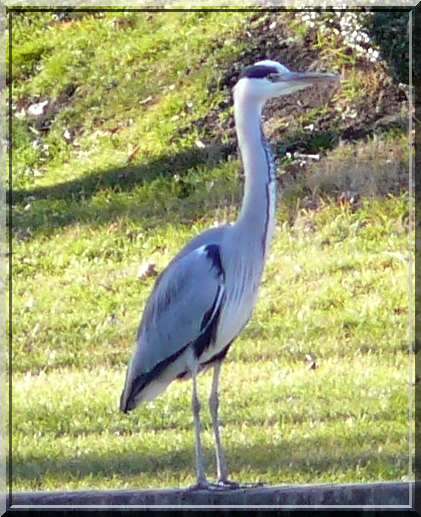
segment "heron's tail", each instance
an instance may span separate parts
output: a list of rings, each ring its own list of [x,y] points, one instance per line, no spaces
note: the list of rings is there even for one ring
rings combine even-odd
[[[130,370],[128,370],[127,374],[124,388],[120,398],[120,409],[123,413],[127,413],[132,410],[137,406],[140,401],[138,401],[138,397],[144,386],[146,385],[148,376],[142,374],[138,376],[132,380],[130,378]]]
[[[120,400],[120,409],[123,413],[127,413],[137,407],[142,401],[150,401],[154,399],[165,390],[168,385],[173,379],[162,379],[158,374],[159,368],[155,368],[147,372],[138,371],[140,369],[133,367],[131,363],[127,372],[124,388]]]
[[[188,344],[170,356],[159,362],[146,372],[140,364],[139,357],[135,354],[132,358],[128,368],[124,387],[120,401],[120,410],[125,413],[132,410],[143,401],[150,401],[154,399],[163,392],[172,381],[176,379],[177,375],[173,373],[168,374],[168,368],[189,345]]]

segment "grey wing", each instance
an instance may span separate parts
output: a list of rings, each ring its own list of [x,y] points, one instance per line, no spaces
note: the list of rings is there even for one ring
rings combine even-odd
[[[203,332],[206,321],[206,316],[216,303],[221,298],[223,287],[223,275],[218,246],[210,245],[198,248],[174,263],[166,270],[159,280],[146,306],[138,333],[139,361],[143,371],[149,371],[159,362],[194,340]]]
[[[177,355],[187,346],[199,340],[212,322],[220,307],[224,291],[224,274],[222,266],[219,246],[215,244],[204,245],[189,252],[171,263],[158,279],[145,308],[138,332],[136,348],[127,376],[125,390],[127,398],[131,390],[130,385],[139,377],[151,372],[173,355]]]

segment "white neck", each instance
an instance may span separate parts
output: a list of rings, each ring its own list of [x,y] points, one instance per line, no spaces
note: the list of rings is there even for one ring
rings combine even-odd
[[[243,235],[249,246],[260,247],[265,257],[274,230],[276,201],[276,180],[274,166],[270,151],[263,134],[261,126],[261,117],[263,102],[259,102],[254,98],[250,97],[243,90],[239,89],[234,92],[234,111],[237,135],[245,176],[244,196],[239,216],[236,225],[241,230],[238,234]]]

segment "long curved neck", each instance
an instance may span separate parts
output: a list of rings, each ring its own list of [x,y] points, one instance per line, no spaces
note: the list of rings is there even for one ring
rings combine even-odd
[[[244,196],[239,216],[236,224],[240,231],[240,235],[252,246],[260,246],[265,257],[274,230],[276,201],[276,180],[274,163],[267,143],[264,137],[261,125],[261,115],[263,104],[260,104],[238,92],[234,96],[234,111],[237,135],[245,176]]]

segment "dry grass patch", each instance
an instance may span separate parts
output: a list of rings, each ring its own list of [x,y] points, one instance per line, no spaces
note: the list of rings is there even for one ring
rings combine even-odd
[[[311,165],[307,172],[305,182],[313,194],[324,193],[339,193],[348,192],[354,194],[370,196],[384,196],[391,193],[398,194],[409,187],[409,151],[408,140],[405,135],[395,139],[382,139],[375,136],[368,141],[363,143],[340,146],[318,162]]]

